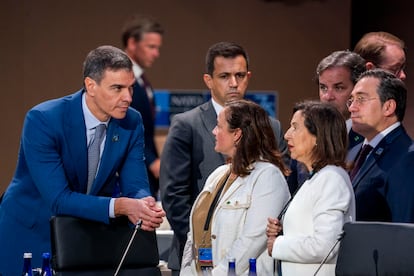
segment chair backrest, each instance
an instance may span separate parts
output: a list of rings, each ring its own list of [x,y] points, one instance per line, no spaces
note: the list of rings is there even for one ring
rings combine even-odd
[[[336,268],[336,275],[414,275],[414,224],[394,223],[368,222],[355,222],[344,224],[344,237],[340,245]]]
[[[67,216],[58,216],[51,219],[51,224],[52,266],[57,275],[85,275],[114,275],[134,230],[133,226],[129,224],[126,218],[122,219],[117,219],[108,224],[101,223]],[[156,236],[154,232],[138,230],[126,256],[119,275],[161,275],[160,271],[158,267],[159,259]]]

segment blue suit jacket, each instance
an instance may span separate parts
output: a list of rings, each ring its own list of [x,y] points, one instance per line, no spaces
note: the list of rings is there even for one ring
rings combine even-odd
[[[42,103],[30,110],[26,115],[21,140],[17,168],[0,206],[0,272],[4,275],[18,275],[22,270],[23,252],[33,252],[33,266],[41,266],[41,252],[50,252],[50,241],[49,220],[52,215],[68,215],[108,223],[110,198],[116,193],[127,197],[138,198],[149,195],[148,182],[144,161],[143,150],[144,142],[142,120],[138,112],[130,108],[123,120],[111,119],[108,125],[104,150],[101,158],[99,170],[89,196],[85,194],[87,182],[87,147],[86,130],[82,108],[82,90],[72,95]]]
[[[412,142],[411,138],[409,137],[404,128],[400,125],[382,139],[378,145],[374,148],[355,177],[352,182],[354,188],[356,199],[356,219],[362,221],[391,221],[390,211],[385,198],[385,181],[389,172],[407,151]]]
[[[386,185],[386,197],[391,213],[392,222],[414,223],[414,143],[409,149],[408,153],[404,157],[390,172],[387,178]]]

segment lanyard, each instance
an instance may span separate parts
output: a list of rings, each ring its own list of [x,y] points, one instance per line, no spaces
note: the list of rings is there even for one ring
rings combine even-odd
[[[206,220],[204,226],[204,231],[208,231],[213,213],[215,209],[219,198],[221,194],[223,189],[227,182],[231,174],[231,170],[227,175],[226,179],[220,187],[215,196],[212,203],[211,203]]]

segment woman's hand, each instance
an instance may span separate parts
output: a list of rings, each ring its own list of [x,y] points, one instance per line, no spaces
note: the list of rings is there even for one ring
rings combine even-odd
[[[272,218],[268,218],[268,222],[266,230],[266,234],[269,239],[269,237],[273,237],[275,238],[280,234],[281,234],[283,229],[282,225],[278,219]]]
[[[268,223],[266,229],[266,234],[268,238],[267,241],[267,247],[269,256],[272,256],[272,253],[274,242],[278,236],[282,233],[283,228],[279,220],[274,218],[268,218]]]

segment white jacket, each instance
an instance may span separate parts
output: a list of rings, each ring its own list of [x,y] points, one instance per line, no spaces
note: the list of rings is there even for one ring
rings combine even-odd
[[[272,253],[273,257],[282,261],[282,276],[313,275],[318,268],[321,262],[326,256],[335,243],[342,230],[344,223],[355,220],[355,202],[353,190],[348,174],[343,168],[335,166],[328,165],[315,174],[312,178],[308,180],[302,185],[289,206],[283,219],[283,229],[284,235],[277,237],[274,243]],[[339,245],[338,243],[331,256],[318,273],[317,276],[330,275],[335,275],[335,267]]]
[[[265,233],[268,217],[276,217],[290,197],[289,191],[285,178],[279,168],[268,162],[256,162],[250,175],[243,177],[238,177],[219,200],[211,222],[212,250],[214,268],[211,275],[227,275],[228,258],[233,256],[236,260],[236,275],[248,275],[249,258],[257,258],[257,275],[273,275],[273,259],[268,255],[266,247],[267,238]],[[213,191],[218,182],[229,169],[229,165],[223,165],[216,169],[208,178],[203,190],[195,201],[190,216],[190,230],[184,252],[180,275],[196,275],[194,259],[192,249],[192,218],[194,209],[200,197],[204,193]]]

